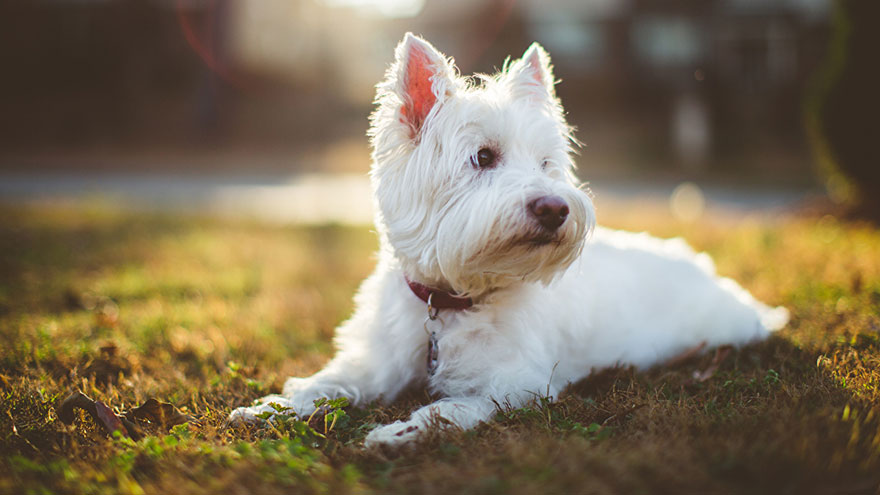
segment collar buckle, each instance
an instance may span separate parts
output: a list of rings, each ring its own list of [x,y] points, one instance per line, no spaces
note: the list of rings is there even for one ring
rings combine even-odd
[[[427,314],[428,320],[434,321],[438,318],[440,308],[432,306],[432,302],[434,294],[432,291],[428,296],[428,300],[426,301],[427,305]]]

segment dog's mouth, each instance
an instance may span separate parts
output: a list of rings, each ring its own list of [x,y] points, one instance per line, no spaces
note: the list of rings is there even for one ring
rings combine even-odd
[[[551,233],[543,232],[529,237],[523,240],[528,244],[532,246],[539,247],[555,243],[559,244],[559,236],[555,233]]]

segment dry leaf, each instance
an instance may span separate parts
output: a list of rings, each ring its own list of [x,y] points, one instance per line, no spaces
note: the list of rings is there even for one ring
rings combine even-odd
[[[702,341],[697,345],[689,348],[668,360],[665,365],[670,367],[678,365],[698,357],[707,346],[707,341]]]
[[[177,425],[185,423],[193,423],[198,424],[198,420],[177,410],[172,404],[160,402],[153,398],[148,399],[145,403],[123,415],[117,415],[106,404],[92,399],[78,391],[73,393],[62,402],[58,416],[65,424],[72,424],[75,418],[74,411],[77,407],[84,410],[111,435],[116,431],[120,431],[123,435],[138,439],[144,436],[137,424],[137,420],[147,420],[167,431]]]
[[[693,379],[698,382],[704,382],[711,378],[717,371],[723,361],[724,361],[731,351],[731,346],[724,346],[717,349],[713,359],[709,366],[704,371],[694,371],[693,375]]]
[[[111,435],[116,431],[120,431],[122,435],[131,437],[136,439],[142,436],[135,425],[125,419],[117,415],[105,404],[99,401],[95,401],[81,392],[77,391],[68,396],[62,403],[58,415],[62,422],[70,424],[75,420],[74,409],[79,408],[85,410],[93,419],[96,423],[100,425]]]
[[[170,403],[163,403],[151,397],[141,406],[132,410],[125,415],[127,419],[132,421],[141,420],[147,420],[162,427],[167,430],[177,425],[189,422],[198,423],[196,419],[190,416],[183,414],[179,411]]]

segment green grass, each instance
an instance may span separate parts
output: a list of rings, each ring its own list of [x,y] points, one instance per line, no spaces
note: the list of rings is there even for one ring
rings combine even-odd
[[[737,279],[760,299],[790,308],[793,322],[769,341],[732,352],[708,381],[696,383],[691,375],[710,366],[713,354],[646,371],[619,369],[604,371],[570,388],[555,404],[542,399],[527,408],[499,412],[495,421],[471,431],[434,432],[413,452],[365,452],[362,439],[372,425],[402,418],[427,396],[416,390],[394,405],[349,408],[327,432],[319,419],[310,427],[293,419],[274,428],[223,427],[229,410],[280,388],[286,376],[313,373],[330,357],[333,328],[351,312],[351,295],[374,265],[375,236],[369,230],[337,227],[284,228],[237,222],[114,213],[104,208],[0,208],[0,493],[577,493],[874,493],[880,481],[880,317],[880,233],[875,227],[823,218],[745,219],[718,217],[685,226],[644,208],[603,214],[607,225],[681,236],[714,256],[720,272]],[[154,397],[200,419],[200,424],[158,431],[138,441],[108,437],[83,413],[71,427],[57,420],[61,400],[76,389],[123,411]]]

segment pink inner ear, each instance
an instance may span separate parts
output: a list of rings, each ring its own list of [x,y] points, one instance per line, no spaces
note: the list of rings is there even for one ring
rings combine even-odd
[[[428,56],[418,46],[412,46],[407,61],[404,85],[406,97],[404,104],[401,110],[403,118],[413,127],[413,135],[420,130],[425,119],[436,102],[436,97],[433,91],[431,77],[435,74],[432,70]]]
[[[543,85],[546,83],[543,79],[543,71],[541,62],[539,54],[537,51],[533,51],[533,52],[529,57],[527,61],[527,65],[531,70],[532,76],[537,83]]]

